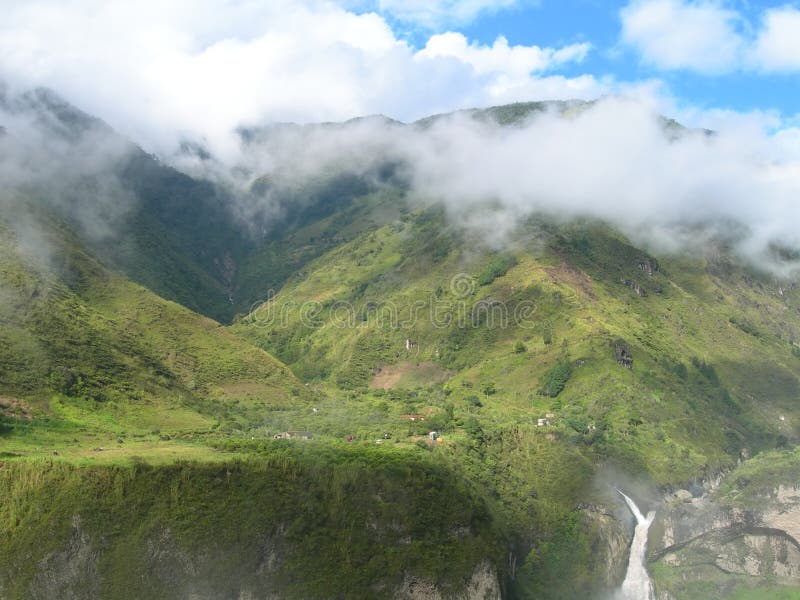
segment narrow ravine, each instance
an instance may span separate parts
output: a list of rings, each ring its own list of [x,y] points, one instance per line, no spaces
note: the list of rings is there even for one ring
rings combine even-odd
[[[626,575],[617,597],[620,600],[654,600],[653,584],[645,567],[645,555],[649,528],[655,516],[655,511],[650,511],[645,517],[631,498],[620,490],[616,490],[621,494],[636,520],[634,535],[631,547]]]

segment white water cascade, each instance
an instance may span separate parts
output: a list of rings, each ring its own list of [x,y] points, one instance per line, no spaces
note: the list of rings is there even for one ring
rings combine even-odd
[[[654,600],[654,591],[652,583],[645,567],[645,558],[648,530],[655,516],[655,511],[650,511],[645,517],[631,498],[618,489],[617,491],[622,495],[627,505],[637,520],[630,551],[627,572],[618,596],[619,600]]]

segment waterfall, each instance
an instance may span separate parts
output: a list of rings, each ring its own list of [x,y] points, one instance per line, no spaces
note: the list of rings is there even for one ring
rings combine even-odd
[[[655,511],[650,511],[645,517],[631,498],[618,489],[617,491],[621,494],[636,520],[634,535],[631,547],[626,575],[618,595],[619,600],[654,600],[654,591],[652,583],[645,567],[645,558],[648,530],[655,515]]]

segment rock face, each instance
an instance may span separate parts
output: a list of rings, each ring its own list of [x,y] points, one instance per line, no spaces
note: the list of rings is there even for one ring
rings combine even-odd
[[[618,588],[624,578],[628,560],[629,550],[633,535],[633,524],[621,521],[604,508],[592,505],[581,506],[585,521],[593,533],[591,537],[593,541],[592,550],[594,561],[592,572],[598,577],[597,587],[600,592],[609,592]]]
[[[659,266],[658,262],[654,259],[642,259],[638,261],[638,268],[648,275],[652,276],[659,271]]]
[[[634,280],[624,279],[623,277],[622,281],[623,285],[624,285],[632,290],[640,297],[645,298],[648,296],[648,292],[646,290],[638,281]]]
[[[675,569],[683,580],[708,578],[708,572],[723,576],[767,577],[795,585],[800,584],[800,487],[780,485],[764,496],[757,504],[746,507],[708,492],[696,497],[686,490],[680,490],[670,497],[657,517],[650,534],[650,561]],[[659,589],[659,598],[680,597],[664,589]]]
[[[502,598],[500,585],[496,571],[488,561],[484,561],[477,566],[465,588],[452,594],[444,594],[432,583],[413,577],[407,576],[395,595],[395,600],[498,600]]]
[[[76,514],[72,521],[72,530],[65,547],[49,554],[39,562],[36,576],[28,590],[31,598],[46,600],[54,598],[62,598],[66,600],[76,600],[99,597],[99,579],[97,575],[97,564],[100,554],[95,550],[89,537],[82,529],[80,518]]]
[[[496,571],[488,561],[484,561],[476,567],[475,571],[472,576],[462,597],[466,600],[500,600],[501,596],[501,590],[500,585]]]
[[[762,513],[761,518],[768,527],[784,531],[797,543],[800,542],[800,485],[780,485],[775,491],[775,502],[770,504],[768,509]]]
[[[627,344],[622,340],[618,340],[614,342],[614,355],[615,359],[619,365],[629,369],[632,368],[633,362],[633,357]]]
[[[187,551],[169,528],[159,528],[145,539],[139,557],[141,565],[126,575],[149,581],[153,597],[169,597],[181,600],[215,600],[222,597],[240,600],[277,600],[284,597],[276,571],[285,555],[284,530],[280,529],[271,536],[265,537],[259,550],[258,565],[249,581],[234,577],[228,582],[214,581],[212,565],[226,559],[210,548]],[[102,539],[92,539],[82,527],[80,517],[76,514],[72,520],[72,530],[65,544],[47,555],[37,563],[35,576],[22,597],[45,600],[56,598],[70,600],[87,600],[108,597],[127,597],[124,592],[112,592],[112,596],[105,596],[102,590],[103,576],[98,566],[105,556],[119,550],[109,547]],[[437,584],[409,574],[395,590],[382,585],[374,590],[376,597],[394,598],[398,600],[500,600],[502,596],[500,580],[496,568],[487,559],[477,564],[461,589],[441,589]],[[19,597],[17,592],[7,591],[0,576],[0,600]]]

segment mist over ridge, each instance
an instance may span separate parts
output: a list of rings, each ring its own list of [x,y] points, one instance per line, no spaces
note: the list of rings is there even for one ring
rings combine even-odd
[[[711,131],[687,129],[660,115],[646,102],[619,97],[608,97],[592,102],[536,102],[438,115],[408,124],[379,116],[315,125],[276,124],[236,128],[236,158],[227,162],[198,142],[185,142],[179,152],[164,159],[197,178],[213,181],[226,193],[228,209],[250,237],[283,219],[288,204],[310,202],[301,190],[342,176],[355,177],[369,188],[400,187],[413,205],[442,204],[454,223],[480,230],[490,246],[503,247],[516,223],[536,213],[560,221],[576,218],[603,219],[638,243],[659,252],[699,251],[712,239],[729,247],[752,264],[787,277],[797,268],[792,251],[800,247],[800,238],[795,224],[799,220],[800,164],[773,138],[752,129]],[[136,201],[119,177],[120,161],[143,152],[101,122],[71,107],[51,91],[39,90],[16,96],[5,95],[0,120],[5,130],[0,176],[8,189],[25,187],[60,205],[71,192],[70,210],[93,236],[110,236],[116,219]],[[74,191],[89,184],[82,195]]]
[[[788,276],[797,265],[777,258],[776,249],[796,249],[800,241],[797,230],[800,163],[775,138],[749,127],[717,131],[687,129],[659,114],[646,102],[615,96],[593,101],[523,103],[482,110],[459,111],[406,124],[380,116],[356,119],[339,124],[303,125],[284,124],[239,129],[240,142],[237,160],[229,164],[215,162],[214,157],[178,156],[176,164],[187,170],[250,190],[255,179],[270,183],[250,196],[244,213],[270,212],[271,192],[306,181],[315,181],[343,172],[388,184],[378,174],[391,170],[389,185],[401,184],[412,202],[425,205],[441,202],[455,223],[482,228],[490,245],[501,246],[518,221],[536,213],[561,221],[576,218],[595,218],[609,222],[636,242],[657,251],[700,250],[711,238],[730,247],[754,265]]]

